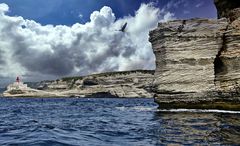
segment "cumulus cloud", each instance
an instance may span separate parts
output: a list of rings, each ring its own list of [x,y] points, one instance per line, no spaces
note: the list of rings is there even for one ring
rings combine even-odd
[[[8,16],[6,12],[10,9],[6,4],[0,4],[0,76],[7,77],[21,75],[27,78],[46,78],[53,77],[57,78],[62,76],[79,75],[84,75],[99,72],[114,71],[138,69],[155,69],[155,57],[151,49],[151,45],[148,41],[148,32],[156,26],[158,21],[166,21],[173,18],[173,14],[168,12],[164,12],[153,6],[153,4],[142,4],[139,9],[135,12],[135,16],[127,16],[117,20],[111,8],[105,6],[99,11],[94,11],[90,17],[90,21],[84,24],[77,23],[71,26],[57,25],[58,26],[48,25],[42,25],[32,20],[28,20],[18,16]],[[126,21],[128,24],[126,32],[118,31]]]
[[[9,8],[7,4],[3,3],[1,4],[0,5],[0,12],[2,15],[4,11],[5,12],[9,10]]]

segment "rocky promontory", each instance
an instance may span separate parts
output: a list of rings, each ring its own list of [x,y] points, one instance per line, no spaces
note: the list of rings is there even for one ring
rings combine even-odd
[[[160,108],[198,108],[229,109],[240,110],[240,27],[239,2],[223,0],[217,0],[215,1],[220,19],[201,19],[197,18],[188,20],[176,20],[163,23],[159,23],[157,28],[150,32],[150,39],[156,58],[156,66],[155,79],[153,85],[153,91],[155,93],[155,101],[160,104]]]
[[[129,97],[141,97],[150,98],[154,95],[150,92],[153,79],[154,75],[154,71],[148,70],[137,70],[135,71],[111,72],[107,73],[95,74],[86,76],[72,77],[68,77],[60,79],[53,81],[45,81],[34,83],[27,83],[28,87],[20,85],[19,83],[14,83],[8,86],[8,90],[3,93],[4,96],[11,97],[122,97],[120,98]]]

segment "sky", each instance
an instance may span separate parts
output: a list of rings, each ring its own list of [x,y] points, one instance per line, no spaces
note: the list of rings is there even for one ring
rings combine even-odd
[[[212,0],[114,0],[50,0],[46,1],[40,0],[0,0],[0,87],[5,86],[9,83],[14,81],[16,76],[20,76],[24,81],[37,81],[42,80],[55,79],[67,76],[76,76],[102,72],[141,69],[155,69],[155,57],[152,50],[151,45],[148,41],[148,32],[156,27],[158,22],[165,22],[174,19],[186,19],[198,17],[201,18],[211,18],[216,19],[217,15],[216,9]],[[125,22],[127,22],[126,32],[118,31]]]

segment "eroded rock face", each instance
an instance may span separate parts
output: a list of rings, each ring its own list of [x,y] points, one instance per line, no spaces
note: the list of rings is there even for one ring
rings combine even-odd
[[[223,37],[223,33],[226,29],[227,23],[226,19],[215,20],[199,19],[192,19],[190,20],[180,20],[172,21],[165,23],[160,23],[157,29],[156,29],[150,33],[152,45],[156,56],[156,73],[155,71],[156,78],[154,83],[157,85],[155,89],[157,93],[164,93],[169,92],[173,93],[186,92],[205,92],[214,90],[215,86],[214,85],[214,61],[218,53],[222,46],[223,42],[222,37]],[[179,28],[183,28],[180,32]]]
[[[218,12],[218,18],[222,18],[224,17],[228,18],[232,21],[233,21],[240,17],[240,1],[238,0],[216,0],[214,1]]]
[[[177,20],[164,23],[160,23],[156,29],[150,32],[150,41],[152,44],[153,50],[156,56],[156,68],[154,86],[155,98],[156,102],[160,104],[160,108],[213,108],[224,109],[228,108],[237,110],[240,109],[239,86],[240,76],[240,51],[239,20],[237,19],[230,23],[227,19],[223,18],[218,20],[198,19],[184,20]]]

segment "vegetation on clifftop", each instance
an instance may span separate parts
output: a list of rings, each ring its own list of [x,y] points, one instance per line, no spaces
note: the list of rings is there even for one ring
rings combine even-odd
[[[126,75],[134,73],[140,73],[147,74],[151,74],[153,75],[155,71],[153,70],[134,70],[132,71],[125,71],[109,72],[101,73],[88,75],[86,76],[81,76],[67,77],[63,77],[62,80],[65,81],[73,81],[75,82],[77,80],[81,80],[85,77],[94,77],[107,76],[105,77],[109,76],[124,75]]]

